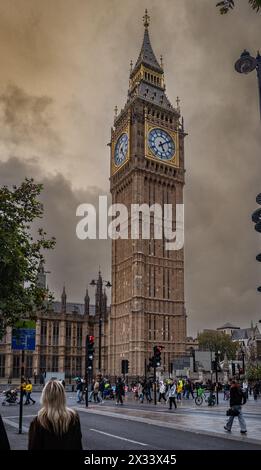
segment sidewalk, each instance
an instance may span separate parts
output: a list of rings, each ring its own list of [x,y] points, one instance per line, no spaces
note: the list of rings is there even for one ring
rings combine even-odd
[[[127,400],[125,406],[117,405],[113,403],[108,404],[105,402],[101,404],[93,404],[92,402],[87,410],[84,406],[77,406],[76,409],[80,412],[84,412],[97,414],[129,420],[143,422],[152,425],[160,426],[205,435],[224,438],[257,444],[261,446],[261,402],[248,401],[246,405],[242,407],[247,426],[248,431],[247,435],[241,435],[237,417],[234,421],[231,433],[227,433],[224,429],[227,420],[226,411],[229,407],[228,402],[222,402],[217,406],[212,408],[206,406],[196,407],[192,401],[184,401],[178,404],[177,410],[168,411],[168,405],[157,404],[157,406],[147,405],[138,405],[134,408],[128,406],[132,400]]]

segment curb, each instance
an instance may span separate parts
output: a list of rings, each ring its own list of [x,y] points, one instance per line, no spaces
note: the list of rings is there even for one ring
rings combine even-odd
[[[242,442],[255,444],[260,446],[261,450],[261,440],[252,438],[249,438],[245,436],[238,436],[230,434],[224,433],[224,434],[217,431],[209,431],[194,429],[188,429],[181,425],[166,422],[148,418],[143,418],[138,416],[124,415],[107,411],[103,409],[105,411],[88,408],[88,409],[85,408],[75,407],[76,411],[90,413],[107,416],[109,417],[145,423],[160,427],[175,429],[194,434],[210,436],[218,438],[224,438],[229,440]]]

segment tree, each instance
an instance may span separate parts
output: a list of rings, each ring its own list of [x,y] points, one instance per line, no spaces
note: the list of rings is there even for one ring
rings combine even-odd
[[[261,365],[255,364],[249,364],[247,367],[246,372],[246,376],[248,380],[252,381],[257,380],[261,380]]]
[[[32,228],[36,220],[43,217],[43,206],[38,198],[43,188],[42,184],[35,184],[33,179],[26,179],[19,187],[13,186],[11,190],[6,186],[0,187],[0,321],[0,339],[3,335],[7,326],[13,326],[17,321],[26,317],[36,318],[36,312],[45,308],[48,300],[48,291],[37,284],[37,275],[39,264],[44,262],[42,250],[54,248],[55,238],[47,239],[46,234],[42,228],[38,229],[36,238],[32,236]]]
[[[235,4],[235,0],[224,0],[219,2],[215,5],[218,7],[220,7],[220,12],[221,14],[225,14],[229,12],[230,10],[234,8]],[[249,3],[254,11],[258,12],[261,8],[261,0],[248,0]]]
[[[220,351],[220,358],[222,361],[226,352],[226,354],[228,359],[234,359],[239,346],[237,342],[233,342],[230,336],[225,333],[217,331],[204,331],[198,335],[199,347],[205,349],[216,352]]]

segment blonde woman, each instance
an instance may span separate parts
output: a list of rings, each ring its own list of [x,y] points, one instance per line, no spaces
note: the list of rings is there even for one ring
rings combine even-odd
[[[30,423],[28,450],[52,449],[61,450],[82,450],[80,419],[78,415],[74,410],[66,407],[66,399],[64,387],[58,380],[50,380],[45,386],[42,392],[41,401],[42,407],[39,411],[37,417]]]

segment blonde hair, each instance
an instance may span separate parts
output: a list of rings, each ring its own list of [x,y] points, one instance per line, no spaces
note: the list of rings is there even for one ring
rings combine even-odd
[[[38,419],[42,427],[43,427],[49,431],[54,431],[55,434],[59,435],[63,434],[67,432],[71,421],[76,419],[77,415],[75,411],[71,409],[66,406],[66,397],[64,387],[59,381],[55,380],[50,380],[44,387],[42,393],[40,402],[43,406],[38,413]]]

